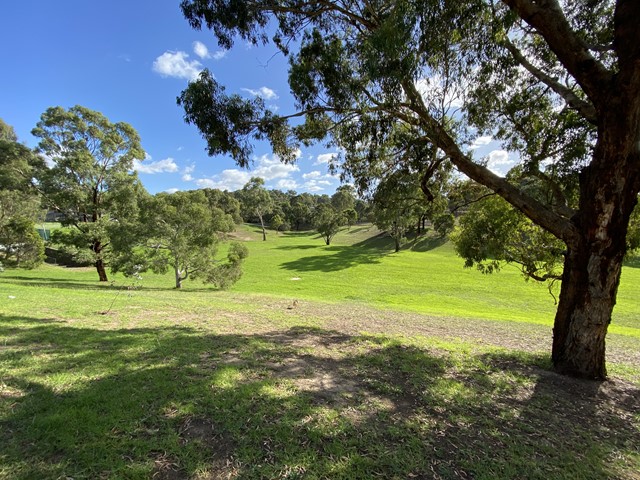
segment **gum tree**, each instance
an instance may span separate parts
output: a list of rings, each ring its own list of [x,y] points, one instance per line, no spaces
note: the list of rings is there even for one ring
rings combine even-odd
[[[278,116],[259,103],[228,94],[206,70],[177,100],[185,109],[185,120],[196,125],[206,140],[210,154],[230,153],[240,165],[248,165],[252,139],[270,139],[274,151],[285,161],[293,161],[298,143],[329,139],[346,152],[343,159],[348,171],[352,157],[373,159],[398,122],[418,132],[414,141],[434,144],[443,155],[423,159],[425,172],[442,163],[451,163],[461,173],[496,193],[538,225],[565,244],[561,291],[554,326],[552,357],[557,372],[596,379],[605,378],[605,338],[615,303],[625,251],[625,237],[640,187],[640,33],[640,2],[632,0],[577,2],[550,0],[523,0],[448,2],[429,0],[296,1],[250,0],[241,3],[218,0],[183,0],[183,14],[194,28],[211,28],[221,45],[229,48],[237,38],[254,43],[268,43],[267,31],[276,30],[271,39],[290,59],[289,82],[298,111]],[[545,202],[492,171],[469,155],[467,148],[478,132],[492,135],[518,154],[525,173],[546,183],[552,195]],[[357,174],[370,177],[368,169],[359,167]]]
[[[274,204],[269,192],[264,187],[264,179],[257,177],[253,177],[242,189],[239,193],[243,207],[249,215],[257,217],[261,225],[263,237],[263,241],[266,241],[265,216],[273,211]]]
[[[218,207],[211,207],[206,193],[201,190],[171,193],[162,193],[143,199],[138,220],[127,225],[116,225],[111,236],[114,242],[115,257],[112,266],[112,271],[122,271],[128,275],[134,272],[143,272],[150,269],[157,273],[174,272],[175,288],[180,289],[186,279],[199,279],[206,283],[210,283],[225,289],[241,277],[241,263],[248,254],[245,246],[233,242],[228,249],[227,262],[223,263],[215,259],[221,237],[233,230],[235,226],[232,215],[226,213]]]
[[[40,169],[37,186],[42,194],[47,207],[64,214],[63,224],[72,227],[61,239],[71,245],[88,247],[100,281],[108,281],[105,265],[109,242],[107,230],[110,222],[135,213],[137,192],[142,188],[133,169],[133,160],[142,160],[145,156],[137,133],[127,122],[112,123],[102,114],[82,106],[75,106],[66,110],[61,107],[51,107],[44,112],[32,134],[40,139],[38,150],[52,162],[51,168]]]

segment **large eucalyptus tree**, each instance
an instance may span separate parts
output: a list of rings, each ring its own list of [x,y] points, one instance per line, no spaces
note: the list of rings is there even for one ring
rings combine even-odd
[[[182,10],[193,28],[211,28],[222,46],[230,47],[237,38],[258,44],[271,40],[290,58],[289,82],[299,110],[287,116],[274,115],[260,100],[245,100],[224,90],[207,70],[177,99],[186,111],[185,120],[196,125],[207,141],[209,154],[230,153],[241,166],[249,163],[252,139],[270,139],[274,151],[286,161],[293,160],[297,143],[329,138],[344,149],[345,172],[366,178],[374,171],[365,167],[378,161],[376,153],[399,123],[415,131],[415,142],[428,142],[438,147],[438,155],[423,158],[422,172],[434,171],[448,161],[470,178],[492,190],[566,245],[561,293],[555,321],[552,356],[557,372],[598,379],[605,377],[605,338],[615,302],[625,251],[625,236],[640,187],[640,2],[633,0],[560,1],[556,0],[473,0],[464,2],[427,0],[246,0],[182,0]],[[478,132],[488,132],[519,154],[523,172],[544,182],[550,193],[546,202],[494,173],[467,153],[467,146]]]
[[[132,172],[134,160],[142,160],[145,156],[138,133],[127,122],[112,123],[102,114],[82,106],[75,106],[66,110],[61,107],[51,107],[44,112],[32,134],[41,139],[37,150],[50,160],[52,166],[38,170],[37,188],[42,194],[47,207],[65,214],[63,223],[73,228],[59,238],[65,242],[89,250],[100,281],[108,281],[105,266],[106,253],[109,246],[108,231],[109,223],[135,213],[137,193],[144,189],[139,182],[136,173]]]

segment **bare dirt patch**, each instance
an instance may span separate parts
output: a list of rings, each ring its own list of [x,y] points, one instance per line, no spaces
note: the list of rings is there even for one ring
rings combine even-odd
[[[181,444],[185,445],[191,442],[197,442],[206,447],[209,451],[210,458],[206,473],[199,474],[195,477],[197,480],[230,479],[235,478],[238,473],[238,466],[232,455],[236,446],[234,442],[225,434],[221,430],[214,422],[209,419],[194,417],[187,417],[180,426],[178,432]]]

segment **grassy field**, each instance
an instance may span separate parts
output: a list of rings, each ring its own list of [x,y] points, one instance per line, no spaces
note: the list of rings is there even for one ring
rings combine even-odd
[[[145,274],[139,286],[118,275],[111,284],[100,284],[93,269],[68,269],[46,265],[34,271],[5,271],[0,281],[0,479],[242,479],[497,478],[581,479],[640,478],[640,269],[626,266],[608,342],[608,359],[612,380],[604,383],[576,381],[551,373],[548,358],[555,301],[543,285],[524,282],[516,269],[507,268],[492,277],[464,268],[448,244],[424,238],[396,254],[390,242],[369,227],[358,226],[339,234],[329,248],[311,233],[271,234],[265,243],[250,226],[236,233],[251,248],[243,279],[227,293],[188,281],[182,291],[173,290],[171,277]]]

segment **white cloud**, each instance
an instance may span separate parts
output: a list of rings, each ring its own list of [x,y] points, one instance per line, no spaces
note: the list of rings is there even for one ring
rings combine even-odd
[[[192,164],[188,166],[183,168],[182,173],[182,180],[186,182],[192,181],[195,179],[194,178],[191,174],[195,171],[195,166],[196,165]]]
[[[221,173],[210,178],[204,178],[195,180],[195,183],[201,188],[213,188],[221,190],[235,191],[242,188],[250,179],[252,175],[248,172],[236,169],[228,169],[221,172]]]
[[[172,194],[177,192],[181,190],[177,188],[170,188],[164,191],[166,193]]]
[[[318,178],[322,176],[322,173],[319,171],[311,171],[313,172],[306,173],[302,175],[303,179],[311,179]]]
[[[460,90],[456,91],[456,89],[449,85],[447,91],[445,88],[445,83],[440,75],[435,75],[431,77],[418,79],[415,84],[416,88],[427,104],[434,102],[438,104],[443,100],[444,102],[445,108],[460,108],[463,104],[463,100],[460,94]]]
[[[175,52],[167,51],[155,59],[152,67],[154,71],[164,77],[170,77],[181,78],[189,80],[195,80],[202,70],[202,64],[196,60],[191,61],[187,60],[189,56],[187,53],[181,51]]]
[[[318,155],[316,160],[313,165],[327,164],[336,158],[338,154],[336,153],[324,153],[326,154],[322,154]]]
[[[282,179],[277,182],[276,186],[278,189],[285,190],[293,190],[297,188],[298,188],[298,184],[295,180],[291,179]]]
[[[282,163],[277,156],[264,155],[256,159],[257,168],[250,171],[235,169],[228,169],[218,174],[208,178],[195,179],[195,183],[201,188],[217,188],[215,189],[234,191],[240,189],[253,177],[258,177],[262,178],[267,182],[277,179],[276,188],[285,189],[296,189],[299,185],[292,177],[292,173],[300,171],[297,165]],[[194,166],[184,168],[183,175],[183,179],[188,175],[191,179]],[[300,157],[301,153],[298,149],[296,153],[296,157]]]
[[[492,136],[490,135],[486,135],[488,136],[481,136],[475,139],[472,143],[468,148],[468,150],[473,150],[477,149],[482,146],[487,145],[492,141]]]
[[[202,59],[207,59],[220,60],[226,56],[228,52],[227,50],[218,50],[212,53],[208,51],[208,47],[203,43],[199,41],[195,41],[193,44],[193,50],[196,55]]]
[[[501,150],[495,150],[489,153],[489,159],[487,164],[487,168],[497,175],[504,176],[518,161],[509,159],[509,155],[507,151]]]
[[[134,160],[133,169],[139,172],[139,173],[152,174],[170,172],[178,172],[178,167],[173,158],[169,157],[169,158],[157,161],[147,162],[143,163],[138,160]],[[149,159],[152,157],[148,157]]]
[[[279,98],[275,91],[265,86],[263,86],[257,90],[246,88],[240,89],[249,93],[254,96],[262,97],[266,100],[274,100]]]
[[[300,170],[298,166],[293,164],[283,164],[277,156],[271,157],[264,155],[258,159],[258,168],[252,171],[252,176],[259,176],[267,181],[279,178],[288,178],[292,173]],[[300,157],[300,151],[298,151],[296,157]]]
[[[203,43],[199,41],[195,41],[194,43],[193,41],[193,50],[196,55],[202,59],[210,58],[210,54],[207,47]]]
[[[303,188],[305,189],[309,192],[316,192],[323,191],[324,187],[319,185],[319,182],[315,180],[310,180],[303,184]]]
[[[215,52],[210,56],[215,60],[220,60],[226,56],[228,52],[227,50],[219,50]]]

